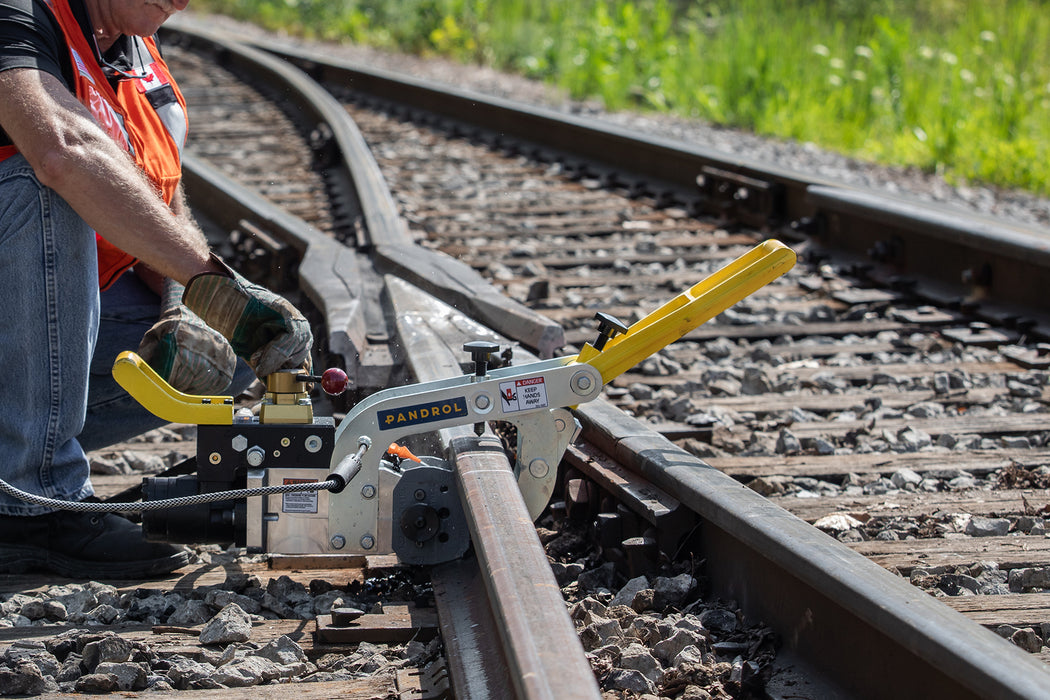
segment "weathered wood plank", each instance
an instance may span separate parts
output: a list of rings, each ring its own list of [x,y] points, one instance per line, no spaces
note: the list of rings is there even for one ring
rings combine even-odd
[[[1003,569],[1049,566],[1050,562],[1050,539],[1040,536],[1017,535],[998,537],[971,537],[943,539],[939,538],[892,541],[875,540],[849,544],[850,548],[864,555],[886,568],[895,569],[907,576],[915,567],[966,566],[983,561],[994,561]]]
[[[855,383],[865,383],[870,380],[873,370],[872,366],[850,366],[846,367],[826,366],[815,367],[801,366],[794,367],[788,364],[776,367],[778,375],[793,375],[801,381],[809,380],[818,373],[823,373],[836,378]],[[673,375],[654,377],[628,372],[621,375],[613,383],[617,386],[628,386],[633,383],[639,382],[657,386],[674,388],[691,385],[702,386],[703,370],[689,370]],[[949,367],[965,371],[971,375],[989,375],[1024,372],[1024,369],[1012,362],[970,362],[954,363]],[[923,363],[879,364],[877,371],[897,377],[927,376],[938,370],[937,366]],[[694,332],[684,337],[692,341]],[[760,337],[767,337],[768,333],[760,333]],[[722,334],[714,333],[711,338],[717,337]],[[796,331],[800,336],[803,330]],[[798,326],[798,330],[807,326]]]
[[[178,655],[199,659],[222,648],[201,645],[198,638],[202,625],[185,628],[128,624],[118,624],[101,627],[82,628],[94,632],[111,631],[130,641],[147,643],[152,650],[162,656]],[[360,640],[331,642],[322,641],[316,636],[317,620],[267,620],[253,625],[249,638],[253,643],[264,645],[283,636],[287,636],[300,645],[309,657],[317,658],[327,653],[352,653]],[[406,605],[386,604],[387,613],[368,615],[367,627],[372,633],[370,641],[396,643],[404,642],[401,630],[409,616]],[[0,652],[16,641],[32,639],[43,641],[54,637],[72,628],[64,626],[8,628],[0,629]],[[395,630],[389,637],[383,638],[381,632],[386,627]]]
[[[1008,394],[1007,388],[984,388],[943,395],[939,395],[932,391],[898,391],[890,387],[872,387],[863,397],[853,394],[780,394],[772,393],[741,396],[722,396],[696,399],[706,407],[718,406],[740,412],[751,412],[762,415],[771,413],[787,411],[797,407],[812,412],[827,414],[853,409],[862,404],[865,397],[878,398],[885,407],[900,409],[922,402],[935,401],[947,407],[985,405]],[[1050,401],[1050,387],[1044,389],[1040,400]]]
[[[183,591],[204,586],[220,586],[231,576],[257,575],[264,583],[271,578],[286,576],[306,586],[313,580],[324,580],[336,586],[344,586],[353,581],[360,581],[379,572],[389,571],[392,566],[400,566],[389,556],[365,557],[365,565],[361,567],[331,568],[297,568],[279,569],[271,568],[268,561],[239,560],[235,562],[205,563],[192,563],[164,577],[149,579],[127,579],[102,581],[121,590],[145,589],[150,590],[172,590]],[[62,583],[85,583],[87,579],[57,579],[52,575],[42,574],[0,575],[0,594],[18,592],[29,593],[45,590],[50,586]]]
[[[886,431],[895,434],[908,426],[925,432],[934,437],[944,434],[1004,434],[1037,432],[1047,429],[1047,419],[1045,414],[1009,414],[1005,415],[965,415],[952,417],[924,419],[910,418],[871,420],[824,421],[818,422],[795,423],[790,426],[791,432],[800,439],[810,437],[845,436],[849,431],[864,430],[876,435]]]
[[[814,455],[789,455],[709,458],[705,460],[712,466],[745,482],[753,478],[778,475],[803,476],[826,479],[852,474],[864,476],[887,475],[901,469],[910,469],[921,475],[942,470],[961,470],[981,476],[1014,464],[1020,464],[1030,467],[1050,465],[1050,450],[1004,449],[986,453],[926,452],[894,454]]]
[[[1038,628],[1041,623],[1050,622],[1050,593],[1020,593],[1018,594],[975,596],[961,596],[940,598],[944,603],[982,625],[994,628],[1001,624],[1007,624],[1020,627],[1034,626]]]
[[[791,496],[771,497],[772,501],[803,519],[812,522],[828,514],[845,512],[850,513],[866,513],[873,516],[895,516],[906,517],[943,511],[953,513],[968,513],[976,515],[1022,514],[1034,513],[1050,506],[1050,490],[1040,489],[1007,489],[992,491],[967,490],[963,492],[941,493],[903,493],[866,496],[843,496],[814,499]]]

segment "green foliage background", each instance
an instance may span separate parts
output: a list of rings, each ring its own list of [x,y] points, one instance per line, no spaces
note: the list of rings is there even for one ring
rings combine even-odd
[[[865,159],[940,172],[953,181],[981,182],[1050,194],[1050,0],[930,0],[921,4],[899,0],[740,0],[709,2],[650,0],[197,0],[192,7],[256,22],[262,26],[312,38],[354,42],[424,55],[438,55],[517,72],[565,87],[576,98],[601,98],[609,108],[654,109],[819,145]]]

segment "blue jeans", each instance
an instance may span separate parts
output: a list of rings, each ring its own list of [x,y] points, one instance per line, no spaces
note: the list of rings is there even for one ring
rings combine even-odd
[[[92,494],[87,460],[76,438],[84,424],[87,402],[87,379],[99,322],[99,301],[94,233],[56,193],[40,185],[28,163],[19,154],[0,163],[0,256],[5,271],[0,276],[0,308],[6,316],[0,327],[0,477],[25,491],[61,499],[77,500]],[[45,507],[29,505],[5,495],[0,495],[0,515],[34,515],[49,511]]]
[[[27,162],[19,154],[0,163],[0,256],[4,269],[0,277],[0,308],[8,315],[0,327],[0,478],[25,491],[63,500],[79,500],[93,494],[85,452],[127,439],[166,423],[139,406],[111,377],[112,363],[121,350],[136,350],[143,335],[158,318],[160,299],[129,272],[108,290],[99,295],[94,233],[56,193],[40,184]],[[49,511],[46,507],[30,505],[0,492],[0,515],[38,515]],[[239,393],[255,378],[248,366],[240,360],[230,393]]]

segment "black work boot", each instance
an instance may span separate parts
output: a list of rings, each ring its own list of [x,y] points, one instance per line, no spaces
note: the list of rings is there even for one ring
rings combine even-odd
[[[116,514],[58,511],[48,514],[28,517],[0,516],[0,573],[23,573],[32,569],[47,570],[69,578],[102,579],[144,578],[166,574],[188,563],[191,557],[187,550],[167,544],[147,542],[140,526]]]

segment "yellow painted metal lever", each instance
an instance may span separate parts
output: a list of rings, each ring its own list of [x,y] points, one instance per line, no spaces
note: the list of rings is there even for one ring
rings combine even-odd
[[[113,365],[112,373],[116,381],[145,408],[155,415],[170,422],[218,425],[232,424],[234,411],[233,398],[229,396],[202,396],[185,394],[176,390],[165,381],[136,353],[126,350],[120,354]]]
[[[707,321],[791,269],[797,259],[794,251],[778,241],[770,238],[629,327],[626,333],[608,340],[603,350],[599,351],[587,343],[577,357],[567,359],[590,364],[602,374],[603,382],[607,383],[643,360]]]

